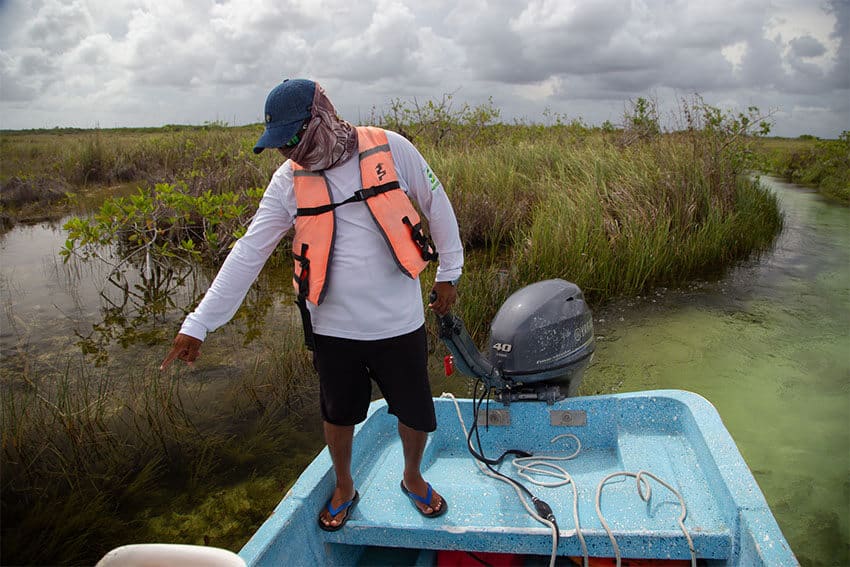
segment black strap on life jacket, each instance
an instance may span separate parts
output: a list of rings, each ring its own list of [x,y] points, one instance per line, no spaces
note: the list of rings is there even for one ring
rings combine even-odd
[[[420,250],[422,258],[426,261],[436,261],[438,258],[438,254],[431,238],[423,232],[421,222],[414,224],[410,221],[409,216],[402,217],[402,222],[411,229],[411,235],[414,241]]]
[[[310,261],[306,255],[308,248],[308,243],[302,243],[300,254],[293,253],[293,257],[299,264],[301,268],[300,275],[297,276],[298,295],[295,303],[298,306],[301,316],[306,348],[311,351],[315,351],[315,341],[310,313],[307,307],[307,298],[309,294],[309,269]]]
[[[400,189],[400,184],[396,181],[356,191],[350,198],[338,203],[330,203],[322,206],[312,207],[298,208],[296,214],[299,216],[315,216],[329,212],[341,206],[349,203],[363,201],[374,196],[396,189]]]
[[[308,247],[307,243],[302,243],[300,254],[293,253],[293,257],[299,264],[302,270],[297,278],[298,295],[296,301],[301,315],[306,347],[312,352],[315,348],[315,342],[310,313],[307,307],[307,298],[309,294],[309,267],[310,261],[306,255]],[[364,201],[369,198],[396,189],[400,189],[400,185],[396,180],[388,183],[357,191],[349,198],[339,203],[332,203],[316,207],[297,208],[297,216],[315,216],[329,212],[342,205],[354,202]],[[438,259],[438,254],[431,238],[423,232],[421,222],[414,225],[406,215],[401,221],[410,228],[412,238],[420,250],[423,259],[429,261]]]

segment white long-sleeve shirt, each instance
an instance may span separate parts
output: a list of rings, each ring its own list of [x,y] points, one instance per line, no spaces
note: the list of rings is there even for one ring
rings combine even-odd
[[[337,231],[324,301],[318,306],[309,303],[314,333],[363,340],[377,340],[401,335],[417,329],[425,322],[419,278],[411,279],[399,270],[365,203],[353,202],[335,209]],[[246,233],[234,246],[198,307],[185,320],[179,332],[202,340],[212,331],[229,321],[240,306],[248,290],[281,239],[293,227],[297,208],[294,192],[291,162],[287,160],[274,174]],[[417,204],[428,220],[432,237],[440,257],[435,281],[451,281],[460,277],[463,264],[463,250],[455,215],[444,189],[418,150],[406,138],[387,130],[387,136],[401,187]],[[324,172],[334,201],[340,203],[361,188],[358,156],[355,154],[346,162]]]

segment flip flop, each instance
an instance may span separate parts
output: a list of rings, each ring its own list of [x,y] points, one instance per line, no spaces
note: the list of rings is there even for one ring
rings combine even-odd
[[[433,492],[432,486],[426,482],[428,489],[425,497],[424,498],[406,489],[406,488],[402,479],[400,486],[402,491],[407,497],[411,499],[411,503],[417,511],[423,516],[430,518],[435,518],[444,514],[448,509],[448,503],[441,495],[442,506],[438,509],[434,508],[430,503]],[[432,508],[432,513],[427,513],[417,506],[414,500],[424,505]]]
[[[325,524],[322,520],[321,513],[318,518],[318,524],[321,529],[325,531],[331,532],[340,530],[347,522],[353,509],[359,500],[359,494],[356,490],[354,497],[350,500],[341,504],[338,508],[334,508],[331,504],[331,499],[329,499],[326,505],[326,508],[332,518],[341,512],[345,511],[344,515],[341,519],[339,524],[335,526]]]

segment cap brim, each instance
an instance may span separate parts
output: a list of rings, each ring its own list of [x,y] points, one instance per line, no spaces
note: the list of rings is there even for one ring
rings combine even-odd
[[[283,147],[285,143],[289,141],[298,130],[303,122],[303,118],[293,122],[282,124],[275,124],[267,125],[263,133],[258,140],[253,149],[255,154],[259,154],[266,148],[278,148]]]

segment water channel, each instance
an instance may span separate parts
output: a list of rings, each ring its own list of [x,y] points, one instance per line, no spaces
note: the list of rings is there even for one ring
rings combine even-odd
[[[601,337],[595,363],[585,378],[584,393],[671,388],[691,390],[707,398],[715,405],[762,489],[787,539],[803,565],[850,565],[850,209],[829,204],[813,192],[768,178],[762,180],[777,192],[785,217],[785,228],[769,254],[734,269],[717,281],[693,283],[688,289],[662,291],[597,311],[595,321],[597,335]]]
[[[664,388],[694,390],[714,403],[752,470],[795,553],[804,565],[850,565],[850,209],[824,202],[815,192],[768,178],[762,178],[780,197],[786,226],[771,251],[710,281],[694,282],[685,289],[657,290],[644,297],[612,303],[594,313],[599,348],[581,390],[585,394]],[[83,348],[104,353],[99,362],[119,374],[131,360],[134,367],[156,368],[182,315],[180,308],[191,304],[208,285],[209,274],[188,274],[171,305],[154,312],[145,309],[145,294],[128,294],[119,286],[104,283],[108,267],[72,262],[64,265],[56,253],[66,238],[59,223],[17,227],[0,238],[0,299],[0,376],[12,377],[26,358],[43,372],[58,371]],[[267,336],[293,323],[288,279],[267,269],[260,283],[266,299],[255,299],[245,315],[210,337],[196,374],[208,380],[222,380],[256,358],[261,348],[250,337]],[[434,387],[466,395],[468,386],[464,381],[436,377]],[[129,276],[124,290],[133,290],[140,276]]]

